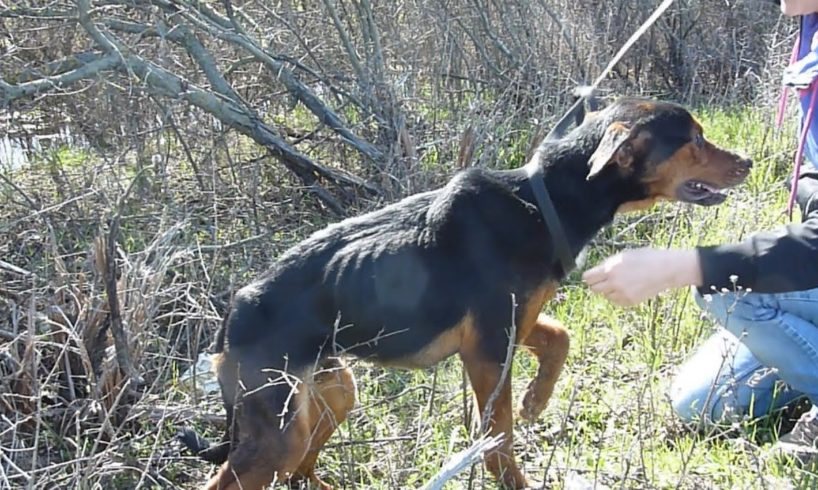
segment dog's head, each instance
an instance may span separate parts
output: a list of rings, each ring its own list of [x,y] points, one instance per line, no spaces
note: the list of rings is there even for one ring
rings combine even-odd
[[[708,206],[722,203],[726,198],[726,189],[739,184],[748,176],[752,164],[750,160],[716,146],[705,138],[702,127],[687,110],[676,104],[639,99],[620,99],[600,112],[591,114],[586,124],[594,134],[596,147],[589,161],[588,180],[599,178],[605,173],[613,173],[637,184],[641,191],[638,198],[621,206],[620,211],[626,211],[644,208],[661,199],[685,202]]]

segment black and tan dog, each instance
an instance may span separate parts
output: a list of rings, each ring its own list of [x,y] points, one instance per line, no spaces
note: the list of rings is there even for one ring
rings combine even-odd
[[[503,445],[485,457],[485,466],[504,484],[515,489],[527,485],[512,452],[512,399],[510,379],[500,382],[508,349],[511,318],[516,320],[516,343],[526,346],[541,363],[522,400],[521,416],[532,420],[545,408],[570,346],[566,330],[556,321],[539,314],[565,273],[555,251],[554,240],[536,203],[526,169],[499,171],[472,168],[458,173],[444,188],[412,196],[379,210],[329,226],[288,250],[266,274],[238,292],[217,342],[220,353],[217,372],[232,429],[222,444],[211,447],[189,431],[181,439],[207,461],[223,464],[206,489],[259,489],[275,480],[308,479],[321,488],[330,488],[313,473],[319,451],[353,406],[356,390],[352,373],[340,359],[349,354],[384,365],[411,368],[426,368],[456,353],[461,356],[482,413],[496,388],[489,427],[490,434],[505,434]],[[592,116],[565,137],[539,146],[537,161],[572,254],[577,254],[618,212],[643,208],[662,198],[712,206],[725,200],[721,190],[742,182],[748,174],[752,162],[706,142],[700,126],[682,106],[639,99],[622,99]]]

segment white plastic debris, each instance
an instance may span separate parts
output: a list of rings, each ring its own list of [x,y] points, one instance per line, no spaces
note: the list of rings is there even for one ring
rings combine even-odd
[[[603,484],[589,480],[578,473],[570,470],[565,477],[564,488],[566,490],[610,490],[609,487]]]
[[[220,387],[213,369],[213,362],[216,355],[209,353],[201,353],[195,363],[179,377],[178,382],[184,387],[189,390],[194,389],[194,376],[195,378],[195,387],[199,393],[205,395],[216,394],[220,392]]]

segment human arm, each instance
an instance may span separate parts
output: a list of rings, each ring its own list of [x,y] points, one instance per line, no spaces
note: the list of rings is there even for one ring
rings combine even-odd
[[[627,250],[610,257],[583,274],[583,279],[593,291],[622,306],[631,306],[642,302],[666,290],[696,285],[702,293],[726,290],[742,289],[765,293],[775,293],[810,289],[818,287],[818,210],[810,214],[804,222],[754,234],[742,242],[694,249],[660,249],[644,248]]]
[[[624,251],[610,257],[600,264],[584,273],[583,278],[591,290],[606,297],[610,301],[621,306],[632,306],[642,302],[666,290],[693,285],[699,286],[703,283],[698,251],[694,249],[668,249],[638,248]]]
[[[774,293],[812,289],[818,287],[818,212],[812,212],[804,222],[754,234],[740,243],[698,248],[703,278],[702,292],[740,287],[763,293]]]

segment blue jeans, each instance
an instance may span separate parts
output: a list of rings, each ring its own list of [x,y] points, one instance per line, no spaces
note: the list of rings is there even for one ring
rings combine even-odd
[[[671,387],[670,397],[674,411],[685,421],[700,421],[707,423],[731,422],[747,417],[756,418],[782,407],[799,397],[806,396],[814,406],[818,406],[818,289],[778,294],[742,293],[726,293],[701,296],[695,292],[697,303],[712,316],[722,328],[708,339],[682,366]]]

